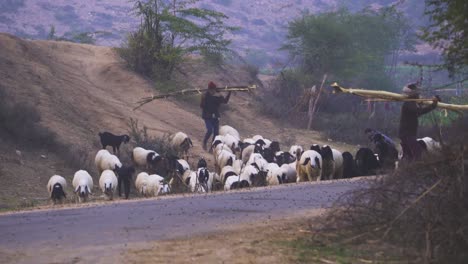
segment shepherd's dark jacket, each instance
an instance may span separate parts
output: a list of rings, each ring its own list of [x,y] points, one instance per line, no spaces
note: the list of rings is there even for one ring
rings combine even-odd
[[[208,92],[206,92],[202,97],[200,106],[202,109],[202,118],[204,119],[215,118],[219,118],[220,114],[219,113],[219,108],[222,103],[228,103],[230,96],[230,91],[226,97],[220,96],[212,95]]]
[[[415,102],[404,102],[402,106],[400,121],[399,134],[399,138],[412,137],[417,137],[418,123],[418,117],[431,111],[436,108],[437,104],[433,104],[424,107],[420,106]]]

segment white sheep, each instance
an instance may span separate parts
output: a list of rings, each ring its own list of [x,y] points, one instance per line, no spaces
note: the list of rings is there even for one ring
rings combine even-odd
[[[59,175],[53,175],[49,180],[47,185],[47,189],[49,193],[49,195],[52,200],[54,204],[58,201],[62,201],[63,198],[66,198],[66,194],[64,190],[67,186],[66,179]]]
[[[113,170],[104,170],[101,175],[99,180],[99,184],[100,188],[105,195],[109,200],[113,200],[113,195],[116,189],[118,184],[118,180]]]
[[[138,192],[142,195],[144,195],[146,192],[147,186],[148,184],[147,179],[149,176],[149,174],[145,172],[140,172],[137,176],[135,182],[135,186]]]
[[[238,152],[240,151],[239,144],[239,139],[229,134],[228,134],[224,136],[224,144],[225,144],[231,149],[236,152]]]
[[[102,149],[98,151],[95,157],[95,165],[98,169],[99,168],[101,161],[104,156],[111,155],[111,154],[108,150],[104,149]]]
[[[296,161],[288,164],[283,164],[281,167],[285,173],[286,175],[286,181],[284,182],[289,183],[296,182],[297,180]]]
[[[241,142],[248,144],[253,145],[255,144],[255,140],[252,138],[246,138]]]
[[[177,151],[182,152],[187,160],[188,160],[188,152],[191,147],[193,147],[193,144],[191,139],[185,133],[181,132],[178,132],[172,137],[171,144]]]
[[[225,136],[223,135],[228,135],[228,134],[233,136],[239,140],[240,140],[240,135],[238,131],[234,128],[230,126],[226,125],[222,125],[219,130],[219,134]]]
[[[78,170],[74,175],[72,182],[75,194],[77,193],[78,195],[78,202],[86,202],[87,199],[90,194],[92,195],[93,184],[93,180],[91,176],[87,171],[83,170]]]
[[[334,171],[334,175],[333,179],[339,179],[343,178],[343,156],[341,152],[335,149],[332,149],[334,160],[334,167],[335,165]]]
[[[164,179],[162,176],[155,174],[151,174],[153,175],[149,175],[146,179],[146,186],[145,191],[143,194],[147,197],[153,197],[157,196],[163,192],[164,183]]]
[[[296,165],[297,177],[297,182],[309,181],[313,181],[315,180],[320,181],[321,177],[321,173],[322,159],[321,155],[317,152],[313,150],[306,150],[301,156],[299,160]]]
[[[97,167],[97,168],[100,174],[101,173],[105,170],[117,170],[117,169],[122,167],[122,164],[117,156],[114,155],[109,153],[102,153],[100,156],[98,152],[99,158],[94,161],[98,160]]]
[[[134,162],[137,166],[143,166],[147,168],[153,167],[157,165],[162,159],[162,158],[156,151],[152,150],[147,150],[141,147],[136,147],[135,149],[134,147],[132,154],[132,158]]]

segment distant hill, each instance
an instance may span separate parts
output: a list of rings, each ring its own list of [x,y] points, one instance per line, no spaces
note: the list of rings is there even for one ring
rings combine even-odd
[[[2,0],[0,4],[0,32],[8,32],[18,36],[39,39],[45,39],[53,25],[57,35],[68,37],[80,32],[93,32],[104,31],[106,34],[97,34],[97,45],[118,46],[127,33],[136,28],[139,22],[132,12],[132,3],[127,0],[87,0],[86,2],[77,0]],[[288,22],[304,12],[316,13],[334,10],[341,7],[345,7],[353,11],[361,10],[365,7],[375,8],[391,5],[400,1],[390,0],[300,0],[260,0],[256,1],[244,0],[204,0],[197,3],[199,7],[216,10],[224,13],[229,16],[229,24],[242,27],[233,37],[233,48],[242,54],[249,51],[258,57],[284,57],[285,53],[278,53],[277,49],[282,45],[286,34]],[[427,22],[423,17],[424,1],[416,0],[408,0],[399,5],[400,9],[407,13],[414,26],[418,27]]]

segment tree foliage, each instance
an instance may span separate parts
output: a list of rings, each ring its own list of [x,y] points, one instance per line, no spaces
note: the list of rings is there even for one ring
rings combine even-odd
[[[216,55],[228,51],[229,40],[225,38],[225,34],[236,29],[225,24],[227,16],[222,13],[207,9],[190,7],[199,0],[184,1],[172,0],[149,0],[145,1],[134,1],[134,11],[141,20],[138,30],[130,34],[120,52],[131,68],[147,76],[162,80],[169,80],[174,69],[186,54],[193,53],[199,53],[207,55]]]
[[[415,41],[407,22],[401,14],[393,8],[384,8],[378,11],[366,10],[356,13],[351,13],[344,9],[338,11],[319,14],[306,14],[290,23],[287,43],[282,47],[298,60],[303,71],[319,78],[325,73],[332,74],[335,79],[369,87],[379,85],[380,89],[384,88],[386,82],[389,87],[390,82],[385,73],[388,57],[393,53],[412,49]]]
[[[428,42],[433,46],[437,48],[441,48],[445,57],[446,67],[449,71],[452,74],[466,70],[468,63],[468,2],[465,0],[425,0],[426,5],[425,14],[429,16],[431,23],[423,30],[422,38]]]

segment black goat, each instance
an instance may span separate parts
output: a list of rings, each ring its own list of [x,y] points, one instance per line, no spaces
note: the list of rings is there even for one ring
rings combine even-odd
[[[117,168],[116,170],[118,177],[118,192],[120,197],[121,195],[121,186],[124,185],[123,188],[124,188],[125,198],[128,199],[130,191],[130,187],[132,180],[132,176],[135,172],[135,168],[131,166],[122,166],[121,168]]]
[[[112,146],[113,150],[114,153],[119,152],[120,144],[121,146],[122,142],[125,144],[129,142],[130,138],[128,135],[122,135],[118,136],[113,134],[109,132],[103,132],[98,134],[103,148],[104,149],[108,146]]]
[[[367,176],[374,175],[378,172],[377,171],[381,166],[380,162],[379,161],[372,150],[368,148],[360,148],[356,154],[355,158],[355,162],[357,170],[357,176]]]
[[[356,165],[354,161],[354,159],[351,153],[349,152],[344,152],[342,153],[343,161],[343,178],[350,178],[355,177],[357,176]]]

